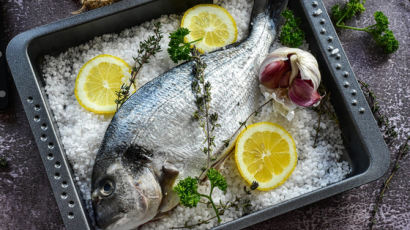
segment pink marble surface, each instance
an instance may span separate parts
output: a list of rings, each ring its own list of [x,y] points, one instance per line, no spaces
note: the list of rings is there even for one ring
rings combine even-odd
[[[0,229],[63,229],[64,227],[27,120],[14,86],[12,84],[10,108],[0,114],[0,156],[6,158],[10,164],[9,168],[0,170]],[[370,37],[363,33],[347,31],[340,33],[340,38],[352,66],[358,78],[367,82],[379,98],[381,108],[397,128],[400,137],[391,145],[392,159],[394,158],[398,148],[409,134],[410,126],[410,109],[409,94],[410,84],[408,71],[409,57],[409,48],[410,2],[406,0],[373,0],[366,3],[367,10],[353,25],[363,26],[371,24],[373,11],[381,10],[390,18],[391,26],[401,45],[399,50],[394,54],[389,56],[384,55],[372,44]],[[367,229],[371,210],[377,193],[385,178],[376,181],[258,224],[248,229]],[[5,43],[22,31],[63,18],[70,17],[70,13],[80,6],[72,0],[41,0],[36,1],[12,0],[2,0],[0,22],[3,27],[0,50],[4,52]],[[403,161],[396,177],[392,181],[389,189],[385,195],[383,203],[378,214],[375,229],[410,229],[410,161],[408,156]],[[327,7],[343,0],[324,0]]]

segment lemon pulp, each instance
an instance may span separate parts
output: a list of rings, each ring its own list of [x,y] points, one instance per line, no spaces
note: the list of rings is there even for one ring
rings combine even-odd
[[[190,30],[190,34],[186,35],[186,42],[190,42],[202,39],[194,44],[201,52],[209,52],[232,43],[236,41],[237,37],[237,31],[236,22],[226,9],[216,5],[210,4],[200,4],[191,8],[186,11],[181,22],[181,26]]]
[[[115,112],[117,107],[115,101],[117,98],[116,92],[120,91],[122,84],[129,84],[131,68],[125,61],[117,57],[111,55],[103,54],[104,55],[99,55],[88,61],[81,69],[76,79],[75,88],[75,95],[80,105],[90,111],[101,114],[110,114]],[[135,86],[130,89],[131,93],[135,92]]]
[[[278,125],[270,122],[260,122],[247,127],[238,137],[235,148],[235,160],[239,171],[242,177],[250,184],[255,181],[258,183],[258,190],[269,190],[274,188],[285,182],[295,168],[297,161],[296,147],[293,139],[288,132]]]

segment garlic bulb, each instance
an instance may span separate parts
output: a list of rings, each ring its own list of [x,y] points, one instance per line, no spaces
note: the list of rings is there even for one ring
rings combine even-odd
[[[277,89],[287,89],[287,97],[295,104],[301,106],[306,107],[318,104],[321,98],[317,91],[321,81],[321,77],[317,62],[314,56],[308,52],[300,49],[283,47],[275,50],[265,58],[260,67],[259,74],[259,79],[262,85],[269,89],[273,90],[273,92]]]

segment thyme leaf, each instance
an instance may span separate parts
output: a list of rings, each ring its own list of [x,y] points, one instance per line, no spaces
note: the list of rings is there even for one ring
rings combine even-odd
[[[149,63],[150,58],[154,56],[161,51],[160,42],[163,37],[161,30],[161,26],[160,22],[158,22],[153,24],[154,28],[153,31],[154,35],[150,36],[145,40],[140,42],[138,51],[137,52],[137,57],[134,57],[135,64],[132,68],[131,75],[131,79],[130,77],[129,83],[121,85],[120,90],[115,93],[117,97],[115,101],[117,108],[117,112],[121,106],[128,98],[130,95],[130,90],[132,86],[136,87],[135,83],[137,75],[142,68],[144,64]]]

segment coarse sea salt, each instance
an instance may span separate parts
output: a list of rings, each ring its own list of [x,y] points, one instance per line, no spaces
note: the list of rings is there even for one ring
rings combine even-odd
[[[161,21],[164,36],[161,46],[162,50],[141,71],[138,76],[138,85],[142,85],[164,72],[175,66],[168,56],[166,50],[169,39],[166,35],[179,27],[181,15],[164,15],[158,19],[124,30],[117,34],[106,34],[95,38],[84,44],[71,48],[56,56],[45,56],[42,65],[42,71],[45,81],[45,90],[57,124],[66,155],[73,169],[75,180],[91,213],[90,195],[91,177],[94,160],[106,129],[112,116],[97,115],[83,109],[78,103],[74,95],[74,86],[77,73],[84,63],[99,54],[109,54],[120,57],[130,64],[133,64],[133,57],[137,52],[139,42],[152,35],[152,21]],[[279,124],[289,131],[296,143],[298,154],[298,163],[293,173],[285,183],[276,189],[266,192],[254,191],[248,196],[242,188],[247,185],[240,176],[233,158],[229,157],[221,169],[221,173],[226,177],[228,185],[228,191],[225,195],[217,189],[214,194],[215,200],[224,202],[233,201],[238,196],[250,202],[251,206],[250,210],[232,208],[221,217],[223,222],[231,221],[242,216],[250,211],[255,211],[301,195],[339,181],[346,177],[351,170],[347,162],[340,158],[345,150],[342,142],[340,129],[335,121],[325,115],[321,118],[321,130],[318,136],[316,148],[313,147],[317,123],[318,114],[310,109],[297,108],[294,112],[294,117],[291,121],[273,112],[273,108],[266,105],[253,121],[271,121]],[[184,225],[185,223],[194,224],[199,221],[210,218],[214,215],[213,210],[200,203],[197,208],[187,208],[178,206],[166,216],[158,220],[144,225],[141,229],[167,229]],[[235,19],[238,29],[238,40],[243,39],[247,34],[253,0],[241,1],[227,0],[215,2],[228,10]],[[212,219],[208,224],[201,224],[198,228],[207,229],[217,225],[216,219]],[[198,189],[205,193],[208,187],[206,183]]]

